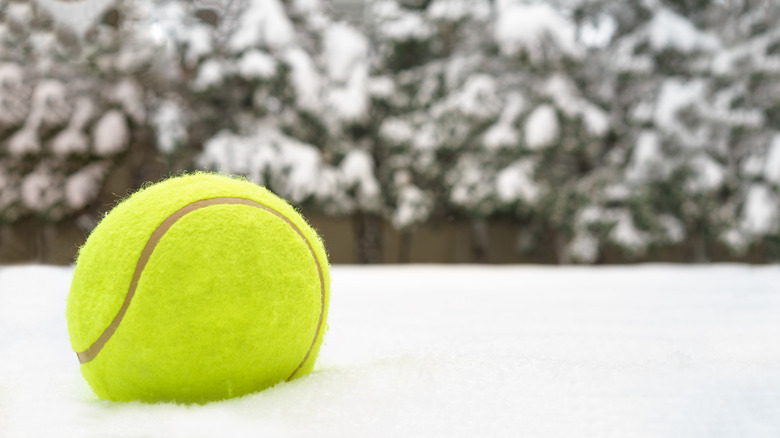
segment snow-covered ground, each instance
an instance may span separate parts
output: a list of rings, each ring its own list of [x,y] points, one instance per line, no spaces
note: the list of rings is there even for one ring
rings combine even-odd
[[[780,267],[725,266],[655,266],[592,268],[520,267],[334,267],[329,333],[313,374],[242,398],[204,405],[114,403],[97,400],[81,377],[67,338],[64,310],[72,269],[34,266],[0,268],[0,437],[159,437],[366,436],[687,437],[780,437]]]

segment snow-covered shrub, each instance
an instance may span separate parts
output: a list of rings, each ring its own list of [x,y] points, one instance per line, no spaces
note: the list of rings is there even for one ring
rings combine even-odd
[[[96,1],[81,23],[60,12],[82,2],[0,0],[0,220],[7,222],[32,214],[53,220],[82,211],[91,201],[111,165],[124,156],[139,131],[156,140],[157,161],[167,163],[169,171],[196,167],[245,175],[295,202],[331,215],[354,215],[375,228],[365,233],[377,235],[384,220],[408,236],[421,226],[460,216],[473,222],[475,237],[492,218],[507,218],[518,227],[518,250],[532,255],[553,252],[561,262],[599,262],[654,257],[654,251],[671,246],[683,252],[687,261],[746,254],[780,254],[778,219],[780,203],[780,33],[775,28],[780,12],[777,1],[721,2],[570,0],[433,1],[371,0],[361,21],[339,22],[326,2],[270,0],[186,0]]]
[[[127,7],[128,14],[134,9],[124,2],[92,2],[88,8],[51,1],[21,1],[1,0],[0,5],[0,147],[1,177],[0,222],[13,222],[32,215],[50,223],[78,215],[92,205],[100,192],[109,168],[125,155],[133,141],[134,130],[145,123],[146,107],[144,92],[134,76],[149,67],[154,48],[117,23],[112,23],[108,16],[118,8]]]

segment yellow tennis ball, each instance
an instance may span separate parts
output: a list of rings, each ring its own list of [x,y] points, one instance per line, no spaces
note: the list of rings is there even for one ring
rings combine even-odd
[[[71,343],[81,363],[82,374],[99,397],[111,400],[202,402],[243,395],[311,372],[323,338],[329,298],[329,268],[324,247],[318,235],[294,208],[268,190],[244,180],[207,173],[200,173],[167,180],[139,191],[120,203],[100,222],[80,250],[67,303],[67,317]]]

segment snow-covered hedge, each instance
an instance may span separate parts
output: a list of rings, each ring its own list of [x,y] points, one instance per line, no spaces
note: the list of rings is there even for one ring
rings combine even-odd
[[[365,214],[388,221],[404,232],[457,215],[481,224],[497,216],[513,218],[519,231],[517,250],[532,253],[552,244],[560,261],[597,262],[614,247],[630,258],[670,244],[695,248],[690,259],[705,260],[726,249],[734,256],[778,240],[780,212],[780,33],[774,25],[780,17],[780,6],[775,1],[715,2],[573,0],[374,0],[365,2],[356,22],[338,20],[345,3],[314,0],[197,0],[91,1],[102,6],[94,24],[66,29],[68,17],[57,23],[52,0],[18,1],[0,0],[0,219],[7,222],[35,213],[54,220],[78,212],[93,200],[110,166],[121,157],[139,127],[155,132],[158,154],[170,163],[189,155],[192,166],[248,176],[295,202],[334,215]]]

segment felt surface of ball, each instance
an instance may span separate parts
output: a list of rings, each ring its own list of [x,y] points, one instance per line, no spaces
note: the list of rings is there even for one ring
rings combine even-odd
[[[244,180],[207,173],[200,173],[173,178],[140,190],[119,204],[103,218],[80,249],[68,298],[66,314],[71,343],[80,360],[82,374],[100,398],[118,401],[140,400],[145,401],[205,402],[243,395],[310,373],[323,339],[329,299],[329,268],[324,247],[317,234],[294,208],[264,188]]]

